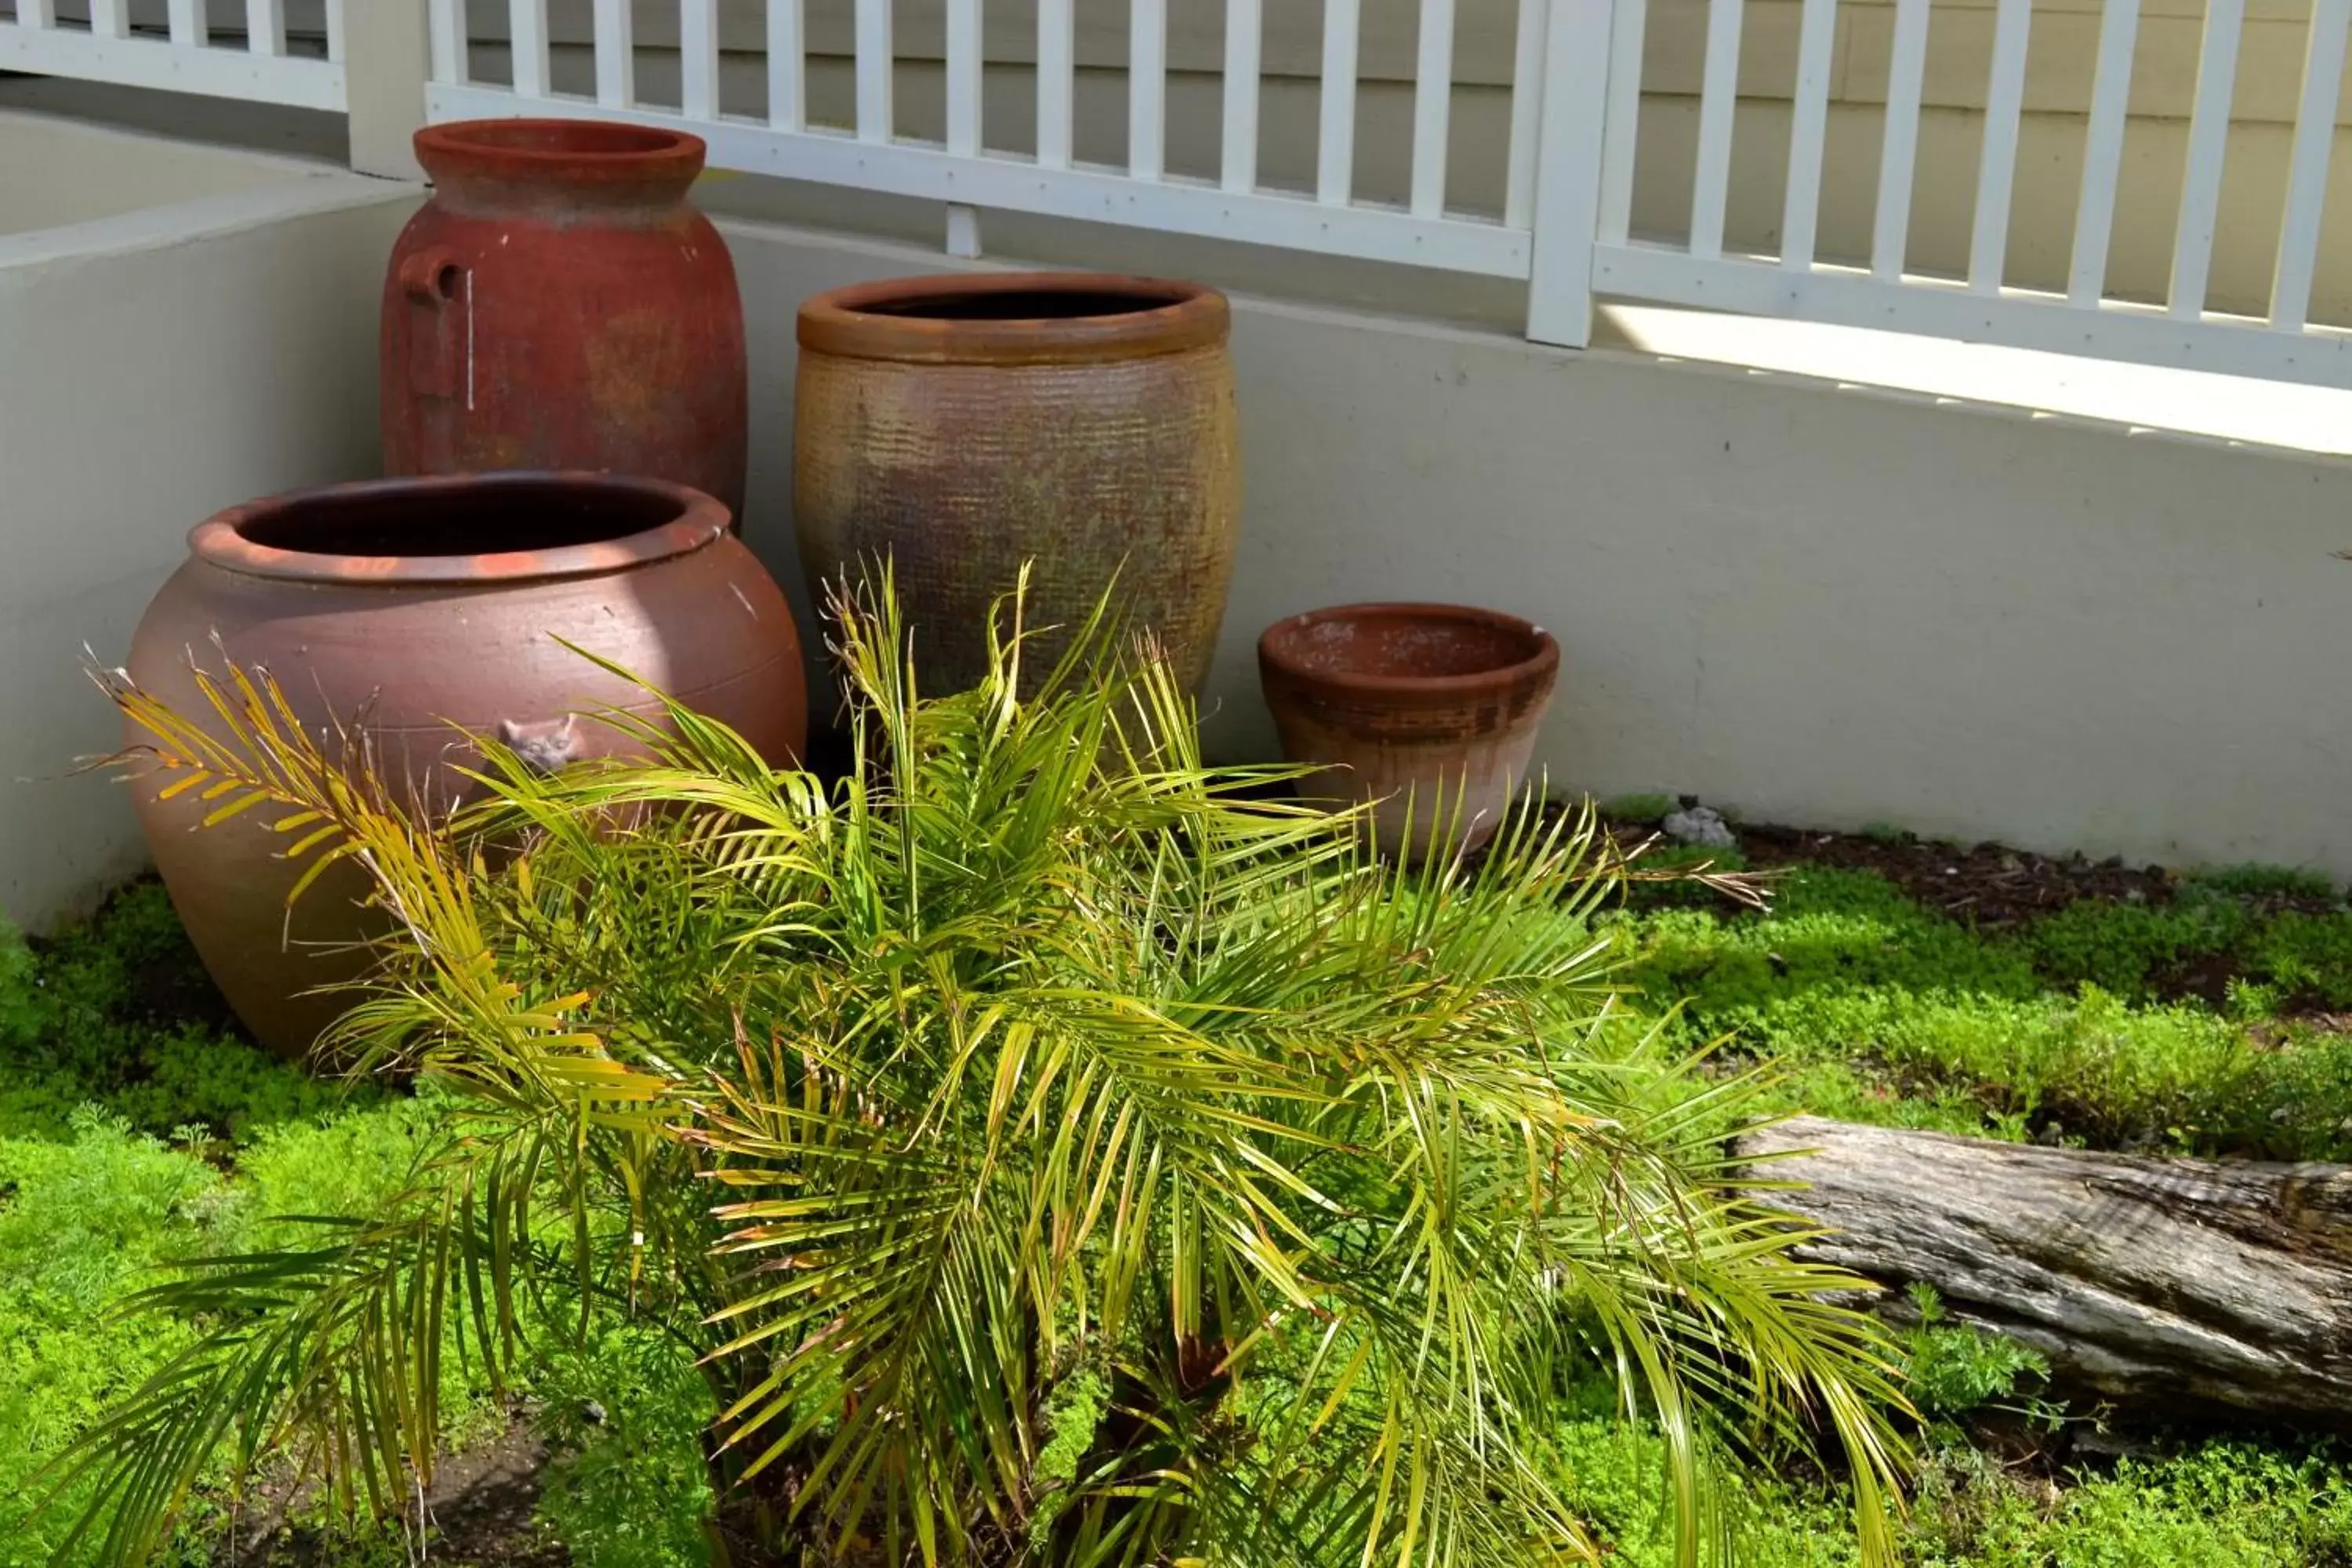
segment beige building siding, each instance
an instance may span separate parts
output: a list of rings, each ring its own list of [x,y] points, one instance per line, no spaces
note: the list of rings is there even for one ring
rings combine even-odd
[[[2305,47],[2309,0],[2250,0],[2232,98],[2232,126],[2207,306],[2231,314],[2266,313]],[[2007,269],[2011,285],[2061,289],[2069,262],[2101,18],[2099,0],[2034,0]],[[2203,26],[2202,0],[2143,0],[2107,287],[2118,299],[2164,299]],[[1994,23],[1994,0],[1933,0],[1908,261],[1911,270],[1957,276],[1966,268]],[[1844,0],[1838,7],[1817,255],[1828,261],[1867,261],[1895,9],[1890,0]],[[1636,237],[1679,237],[1687,226],[1707,0],[1650,0],[1644,39],[1644,106],[1633,207]],[[1797,0],[1746,0],[1727,246],[1776,252],[1801,4]],[[1458,209],[1500,209],[1517,0],[1458,0],[1449,196]],[[1415,0],[1363,0],[1356,189],[1367,200],[1402,202],[1409,178],[1418,9]],[[1315,173],[1323,8],[1318,0],[1276,0],[1265,8],[1260,172],[1266,184],[1307,189]],[[1182,0],[1170,7],[1169,166],[1174,174],[1213,178],[1219,169],[1224,9],[1222,0]],[[1114,166],[1126,159],[1129,0],[1076,0],[1077,156]],[[1035,0],[991,0],[984,12],[986,143],[1021,154],[1034,150]],[[937,140],[944,132],[944,0],[896,0],[897,105],[901,133]],[[853,118],[854,0],[806,0],[812,118],[843,127]],[[2352,129],[2339,132],[2310,315],[2321,324],[2352,324]],[[729,113],[765,113],[765,0],[720,0],[721,106]],[[638,4],[639,95],[651,103],[677,101],[677,5]],[[550,0],[558,90],[593,92],[592,0]],[[506,0],[469,0],[477,74],[505,79]],[[288,0],[296,34],[320,32],[322,0]],[[242,25],[239,0],[215,0],[212,26],[229,31]],[[132,0],[133,19],[162,24],[165,0]],[[61,14],[74,15],[88,0],[60,0]],[[2352,93],[2338,116],[2352,128]]]
[[[2266,312],[2307,29],[2305,0],[2250,0],[2208,308],[2249,316]],[[2011,285],[2062,289],[2069,262],[2101,16],[2095,0],[2039,0],[2034,8],[2008,262]],[[2116,298],[2164,299],[2203,23],[2195,0],[2145,0],[2107,282]],[[1992,0],[1935,0],[1907,260],[1911,270],[1956,276],[1966,268],[1991,44]],[[1825,260],[1866,262],[1874,207],[1893,9],[1885,0],[1845,0],[1839,9],[1817,253]],[[1777,251],[1800,8],[1795,0],[1749,0],[1745,11],[1727,245],[1766,254]],[[1645,36],[1644,100],[1633,212],[1636,237],[1675,237],[1686,231],[1706,11],[1704,0],[1652,0]],[[1449,199],[1456,208],[1493,213],[1501,207],[1515,0],[1459,0]],[[1360,197],[1401,202],[1410,176],[1415,5],[1409,0],[1366,0],[1356,176]],[[1321,5],[1306,0],[1268,7],[1260,158],[1263,183],[1303,190],[1312,184],[1316,155]],[[1222,4],[1171,6],[1169,157],[1172,173],[1213,178],[1220,164]],[[1077,152],[1081,159],[1116,165],[1126,159],[1125,0],[1078,0]],[[990,73],[982,116],[989,146],[1023,154],[1034,148],[1034,0],[992,0],[985,16]],[[944,121],[941,0],[899,0],[897,21],[898,125],[903,134],[939,138]],[[2311,318],[2352,326],[2352,132],[2339,132]],[[809,0],[811,115],[819,123],[845,126],[853,117],[849,0]],[[728,113],[765,112],[764,11],[758,0],[723,0],[721,102]],[[639,23],[639,94],[649,102],[677,100],[673,8],[646,6]],[[592,91],[587,0],[556,0],[551,14],[559,89]],[[476,3],[477,73],[504,79],[504,6]],[[2352,93],[2339,119],[2352,128]]]

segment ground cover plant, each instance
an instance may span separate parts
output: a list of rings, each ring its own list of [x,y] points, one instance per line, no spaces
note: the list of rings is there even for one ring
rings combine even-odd
[[[269,1240],[281,1213],[362,1208],[398,1188],[439,1112],[434,1100],[320,1083],[268,1058],[233,1034],[158,888],[149,883],[122,893],[96,920],[36,949],[0,927],[0,1565],[31,1568],[59,1548],[87,1492],[69,1489],[58,1508],[39,1510],[44,1472],[108,1401],[134,1388],[192,1342],[190,1324],[126,1320],[116,1309],[169,1258]],[[200,1561],[202,1528],[184,1540],[179,1556]],[[200,1526],[216,1521],[210,1499],[194,1510]],[[451,1436],[461,1436],[467,1411],[453,1404]]]
[[[113,689],[175,784],[263,815],[367,871],[391,923],[377,981],[330,1047],[365,1072],[418,1072],[457,1100],[457,1120],[388,1200],[310,1219],[306,1238],[190,1261],[138,1303],[190,1329],[186,1349],[84,1432],[68,1474],[94,1490],[87,1537],[121,1563],[152,1553],[208,1477],[298,1462],[329,1498],[396,1511],[434,1467],[457,1343],[502,1389],[578,1303],[577,1343],[603,1309],[661,1331],[698,1355],[712,1404],[709,1483],[727,1506],[721,1548],[807,1563],[1554,1563],[1598,1553],[1551,1458],[1573,1386],[1599,1375],[1660,1436],[1676,1559],[1696,1562],[1710,1526],[1708,1475],[1736,1458],[1831,1466],[1849,1487],[1853,1536],[1868,1562],[1892,1561],[1885,1502],[1904,1465],[1894,1343],[1852,1298],[1858,1280],[1793,1258],[1805,1229],[1742,1193],[1721,1147],[1755,1092],[1620,1029],[1591,915],[1622,880],[1589,821],[1521,813],[1473,869],[1444,857],[1402,868],[1370,856],[1360,826],[1266,798],[1267,773],[1202,766],[1189,707],[1157,658],[1096,626],[1028,700],[1014,635],[975,691],[920,700],[887,594],[839,612],[856,762],[835,784],[771,769],[729,731],[673,707],[675,738],[622,715],[654,756],[542,773],[493,745],[488,801],[447,825],[418,818],[352,757],[325,755],[264,678],[225,677],[202,729],[124,684]]]
[[[8,1360],[0,1392],[0,1565],[46,1564],[70,1518],[33,1513],[37,1476],[105,1404],[186,1344],[186,1335],[108,1309],[150,1279],[148,1264],[219,1246],[207,1224],[343,1206],[359,1183],[395,1183],[446,1100],[319,1086],[226,1032],[158,887],[128,889],[93,921],[36,947],[0,939],[0,1006],[13,1021],[0,1055],[16,1110],[0,1140],[0,1343]],[[2036,1400],[2039,1385],[2006,1343],[1948,1324],[1923,1343],[1903,1336],[1908,1393],[1938,1425],[1923,1433],[1923,1479],[1901,1531],[1906,1561],[1971,1568],[2167,1568],[2170,1564],[2315,1568],[2346,1562],[2352,1466],[2316,1439],[2102,1434],[2077,1411],[2060,1428],[1975,1426]],[[588,1335],[528,1369],[515,1392],[554,1458],[539,1475],[535,1522],[488,1531],[440,1500],[428,1560],[459,1568],[580,1563],[615,1568],[702,1568],[710,1561],[701,1522],[710,1504],[698,1436],[713,1413],[689,1352],[659,1332],[601,1312]],[[1579,1385],[1554,1448],[1568,1499],[1622,1563],[1648,1568],[1673,1561],[1655,1435],[1619,1415],[1612,1389],[1599,1380]],[[1832,1486],[1803,1476],[1720,1482],[1721,1508],[1748,1563],[1769,1568],[1847,1568],[1855,1556],[1845,1501]],[[299,1561],[359,1568],[407,1568],[423,1546],[397,1524],[332,1531],[313,1515]],[[198,1503],[170,1550],[180,1563],[221,1561],[230,1512],[216,1491]],[[496,1438],[499,1406],[480,1389],[467,1406],[452,1400],[443,1440],[464,1459]],[[1067,1471],[1087,1415],[1076,1400],[1056,1412],[1041,1468]],[[199,1033],[204,1080],[176,1088],[154,1065]],[[268,1563],[281,1534],[246,1535],[239,1563]],[[68,1043],[104,1034],[104,1049],[68,1062]]]
[[[1779,1095],[1790,1108],[1860,1121],[2141,1152],[2352,1161],[2352,912],[2322,879],[2268,868],[2238,868],[2177,875],[2079,867],[2074,880],[2123,886],[2121,898],[2076,897],[2036,916],[1988,924],[1942,912],[1877,870],[1794,861],[1775,876],[1769,915],[1675,891],[1614,917],[1633,962],[1625,975],[1657,1011],[1678,1006],[1677,1038],[1720,1042],[1732,1060],[1773,1060],[1786,1075]],[[1867,855],[1929,890],[1978,851],[1906,842],[1897,853]],[[2065,897],[2064,868],[2032,877],[2009,851],[1984,851],[2019,881]],[[1796,836],[1775,836],[1782,856]]]
[[[1676,889],[1645,889],[1585,921],[1644,1003],[1592,1036],[1591,1051],[1656,1061],[1723,1036],[1719,1058],[1780,1064],[1775,1096],[1841,1115],[1988,1133],[2218,1153],[2302,1152],[2342,1158],[2344,1106],[2327,989],[2344,972],[2326,956],[2345,920],[2332,889],[2294,874],[2249,869],[2179,878],[2082,866],[2061,877],[2033,860],[2007,907],[1943,868],[1982,859],[1995,883],[2009,852],[1918,845],[1890,830],[1878,840],[1807,840],[1747,834],[1749,854],[1788,867],[1770,916]],[[127,891],[93,922],[37,945],[0,939],[0,1565],[47,1563],[97,1484],[86,1476],[47,1513],[33,1510],[71,1439],[226,1318],[215,1311],[119,1311],[167,1259],[316,1239],[279,1215],[388,1212],[455,1139],[479,1135],[469,1099],[433,1081],[320,1082],[274,1063],[236,1037],[152,885]],[[261,1485],[233,1500],[225,1464],[198,1476],[165,1560],[377,1564],[433,1563],[695,1568],[713,1561],[704,1435],[719,1406],[693,1351],[637,1300],[581,1296],[552,1271],[513,1300],[519,1339],[497,1388],[459,1346],[467,1307],[445,1314],[434,1419],[442,1457],[424,1532],[410,1511],[378,1526]],[[2156,1568],[2171,1563],[2321,1568],[2352,1562],[2352,1466],[2330,1442],[2285,1435],[2121,1431],[2053,1401],[2029,1352],[1941,1319],[1933,1300],[1910,1301],[1888,1350],[1923,1423],[1912,1431],[1921,1467],[1899,1535],[1903,1561],[1971,1568]],[[1653,1415],[1628,1420],[1605,1364],[1564,1357],[1548,1429],[1529,1450],[1561,1507],[1611,1561],[1664,1568],[1680,1550],[1664,1439]],[[1764,1466],[1718,1467],[1706,1493],[1705,1550],[1773,1568],[1854,1563],[1853,1500],[1814,1448],[1779,1448]],[[1034,1421],[1034,1477],[1047,1498],[1075,1489],[1130,1394],[1099,1365],[1074,1363],[1054,1378]],[[462,1476],[519,1454],[536,1473],[520,1518],[490,1525],[451,1493]],[[2259,1088],[2251,1110],[2207,1086],[2218,1065]],[[561,1202],[547,1210],[540,1244],[561,1248],[572,1217]],[[625,1246],[614,1217],[591,1213],[599,1238]],[[1678,1094],[1716,1092],[1706,1075],[1674,1079]],[[2314,953],[2306,979],[2268,955]],[[65,1560],[96,1563],[102,1536],[89,1536]]]

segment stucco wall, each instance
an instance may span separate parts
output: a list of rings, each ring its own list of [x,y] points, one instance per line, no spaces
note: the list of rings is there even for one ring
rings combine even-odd
[[[131,139],[121,132],[53,117],[10,115],[5,121],[6,144],[0,147],[0,237],[122,216],[144,208],[247,191],[320,173],[293,162],[159,135]]]
[[[1559,633],[1567,670],[1540,760],[1571,788],[1693,791],[1756,816],[1849,827],[1882,818],[1932,832],[2183,863],[2263,858],[2352,873],[2352,827],[2338,804],[2352,750],[2352,691],[2327,678],[2352,588],[2352,469],[2342,462],[1601,349],[1579,355],[1528,346],[1507,332],[1242,298],[1236,318],[1249,494],[1243,553],[1209,700],[1211,745],[1230,758],[1272,751],[1250,648],[1266,622],[1311,605],[1403,595],[1486,603],[1532,616]],[[0,471],[9,475],[11,570],[0,576],[0,910],[37,925],[139,865],[141,850],[119,790],[63,774],[72,757],[112,745],[112,721],[79,674],[81,645],[115,658],[193,521],[248,495],[373,470],[373,321],[382,259],[414,192],[321,175],[0,242]],[[745,533],[809,612],[792,544],[789,469],[793,308],[808,294],[844,282],[943,267],[936,251],[730,216],[751,338],[753,473]],[[1229,283],[1206,256],[1156,259]]]
[[[1242,555],[1208,700],[1210,743],[1224,757],[1269,755],[1273,734],[1255,686],[1254,637],[1271,619],[1314,605],[1397,596],[1483,603],[1532,616],[1559,635],[1566,663],[1539,759],[1560,783],[1598,792],[1689,790],[1757,817],[1844,827],[1889,819],[1925,832],[2178,863],[2269,860],[2351,872],[2352,687],[2330,678],[2352,596],[2352,469],[2341,462],[1599,350],[1579,355],[1531,346],[1502,333],[1240,300],[1235,328],[1248,491]],[[745,535],[799,595],[789,510],[793,309],[827,286],[942,266],[935,253],[735,220],[728,224],[752,328],[754,463]]]
[[[82,674],[82,647],[117,661],[147,600],[181,559],[185,532],[210,511],[255,495],[376,471],[373,317],[383,257],[415,198],[410,188],[218,151],[178,160],[173,203],[126,212],[112,197],[152,189],[158,149],[147,139],[0,113],[0,169],[42,162],[68,147],[92,204],[121,216],[0,238],[0,524],[7,551],[0,587],[0,914],[37,930],[139,868],[145,858],[124,792],[98,778],[68,776],[76,759],[121,743],[111,712]]]

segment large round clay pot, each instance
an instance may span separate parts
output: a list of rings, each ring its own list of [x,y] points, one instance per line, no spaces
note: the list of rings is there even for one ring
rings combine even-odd
[[[1525,620],[1490,610],[1428,604],[1371,604],[1322,609],[1291,617],[1268,627],[1258,643],[1262,682],[1288,761],[1318,768],[1297,785],[1302,797],[1341,804],[1373,801],[1372,835],[1383,853],[1421,858],[1441,846],[1458,852],[1483,844],[1494,834],[1523,780],[1558,675],[1560,650],[1551,635]]]
[[[813,298],[799,311],[794,508],[803,562],[817,591],[887,557],[914,639],[922,689],[948,692],[974,685],[985,671],[988,613],[1032,564],[1025,624],[1075,629],[1115,579],[1127,626],[1156,634],[1178,679],[1197,689],[1213,655],[1232,570],[1241,506],[1237,422],[1224,297],[1192,284],[1097,275],[1011,273],[910,279],[844,289]],[[1027,671],[1049,668],[1060,642],[1047,635],[1024,663]]]
[[[191,668],[265,667],[311,732],[341,723],[363,733],[379,774],[436,807],[460,801],[471,787],[453,770],[480,763],[459,731],[499,736],[538,766],[628,751],[630,742],[587,713],[617,708],[653,717],[649,694],[561,645],[560,638],[608,659],[737,729],[779,766],[793,762],[805,743],[805,681],[793,617],[779,587],[732,531],[728,511],[709,495],[658,481],[581,474],[515,473],[352,484],[259,501],[217,514],[191,533],[190,557],[153,600],[135,633],[128,668],[136,682],[188,718],[206,715]],[[163,800],[159,775],[134,784],[141,822],[174,906],[226,999],[259,1040],[285,1056],[301,1055],[349,1000],[314,991],[348,981],[359,967],[347,944],[373,930],[356,869],[343,867],[306,891],[289,917],[285,900],[301,868],[278,858],[290,841],[268,825],[288,814],[261,807],[207,829],[195,825],[215,805],[197,790]]]
[[[731,258],[719,232],[686,198],[705,161],[704,142],[686,132],[558,119],[446,123],[417,132],[414,145],[435,189],[394,246],[383,290],[381,335],[381,413],[385,471],[398,476],[502,469],[572,469],[652,475],[709,492],[740,516],[746,475],[747,376],[742,314]]]

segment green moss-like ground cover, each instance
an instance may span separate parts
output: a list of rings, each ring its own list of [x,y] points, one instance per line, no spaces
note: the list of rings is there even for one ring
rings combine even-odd
[[[1780,1065],[1785,1103],[1849,1119],[2156,1151],[2352,1160],[2352,1044],[2328,1010],[2352,1007],[2352,913],[2325,906],[2305,879],[2282,902],[2283,874],[2242,871],[2190,879],[2159,907],[2088,901],[1990,937],[1932,913],[1872,873],[1800,867],[1779,880],[1774,912],[1760,916],[1675,892],[1612,916],[1629,984],[1686,1047]],[[452,1111],[436,1095],[317,1083],[260,1054],[227,1028],[158,888],[139,886],[86,926],[37,947],[0,939],[0,1568],[47,1563],[69,1513],[37,1513],[38,1476],[110,1397],[163,1365],[182,1342],[169,1324],[110,1310],[168,1258],[249,1243],[292,1215],[365,1212]],[[1913,1396],[1931,1414],[1927,1467],[1906,1534],[1915,1562],[1957,1568],[2316,1568],[2352,1563],[2352,1457],[2323,1441],[2179,1434],[2084,1445],[2090,1417],[2042,1405],[2030,1355],[1940,1323],[1914,1334]],[[708,1403],[682,1352],[622,1321],[599,1320],[579,1345],[549,1339],[520,1404],[506,1408],[478,1386],[449,1389],[453,1447],[492,1443],[523,1419],[551,1447],[529,1546],[583,1563],[660,1568],[705,1561],[699,1523],[709,1505],[698,1441]],[[1599,1384],[1559,1432],[1559,1458],[1590,1517],[1632,1568],[1669,1563],[1654,1438],[1618,1421]],[[1748,1563],[1783,1568],[1850,1563],[1852,1542],[1832,1485],[1797,1479],[1727,1493],[1721,1510]],[[326,1531],[312,1561],[371,1564],[408,1561],[411,1546],[386,1526]],[[177,1547],[183,1563],[206,1562],[228,1524],[224,1498],[194,1508]],[[2227,974],[2220,1004],[2173,994],[2169,976]],[[436,1546],[435,1563],[515,1562],[516,1542],[471,1559],[462,1539]],[[1988,1409],[2009,1409],[1997,1446],[1970,1441]]]

